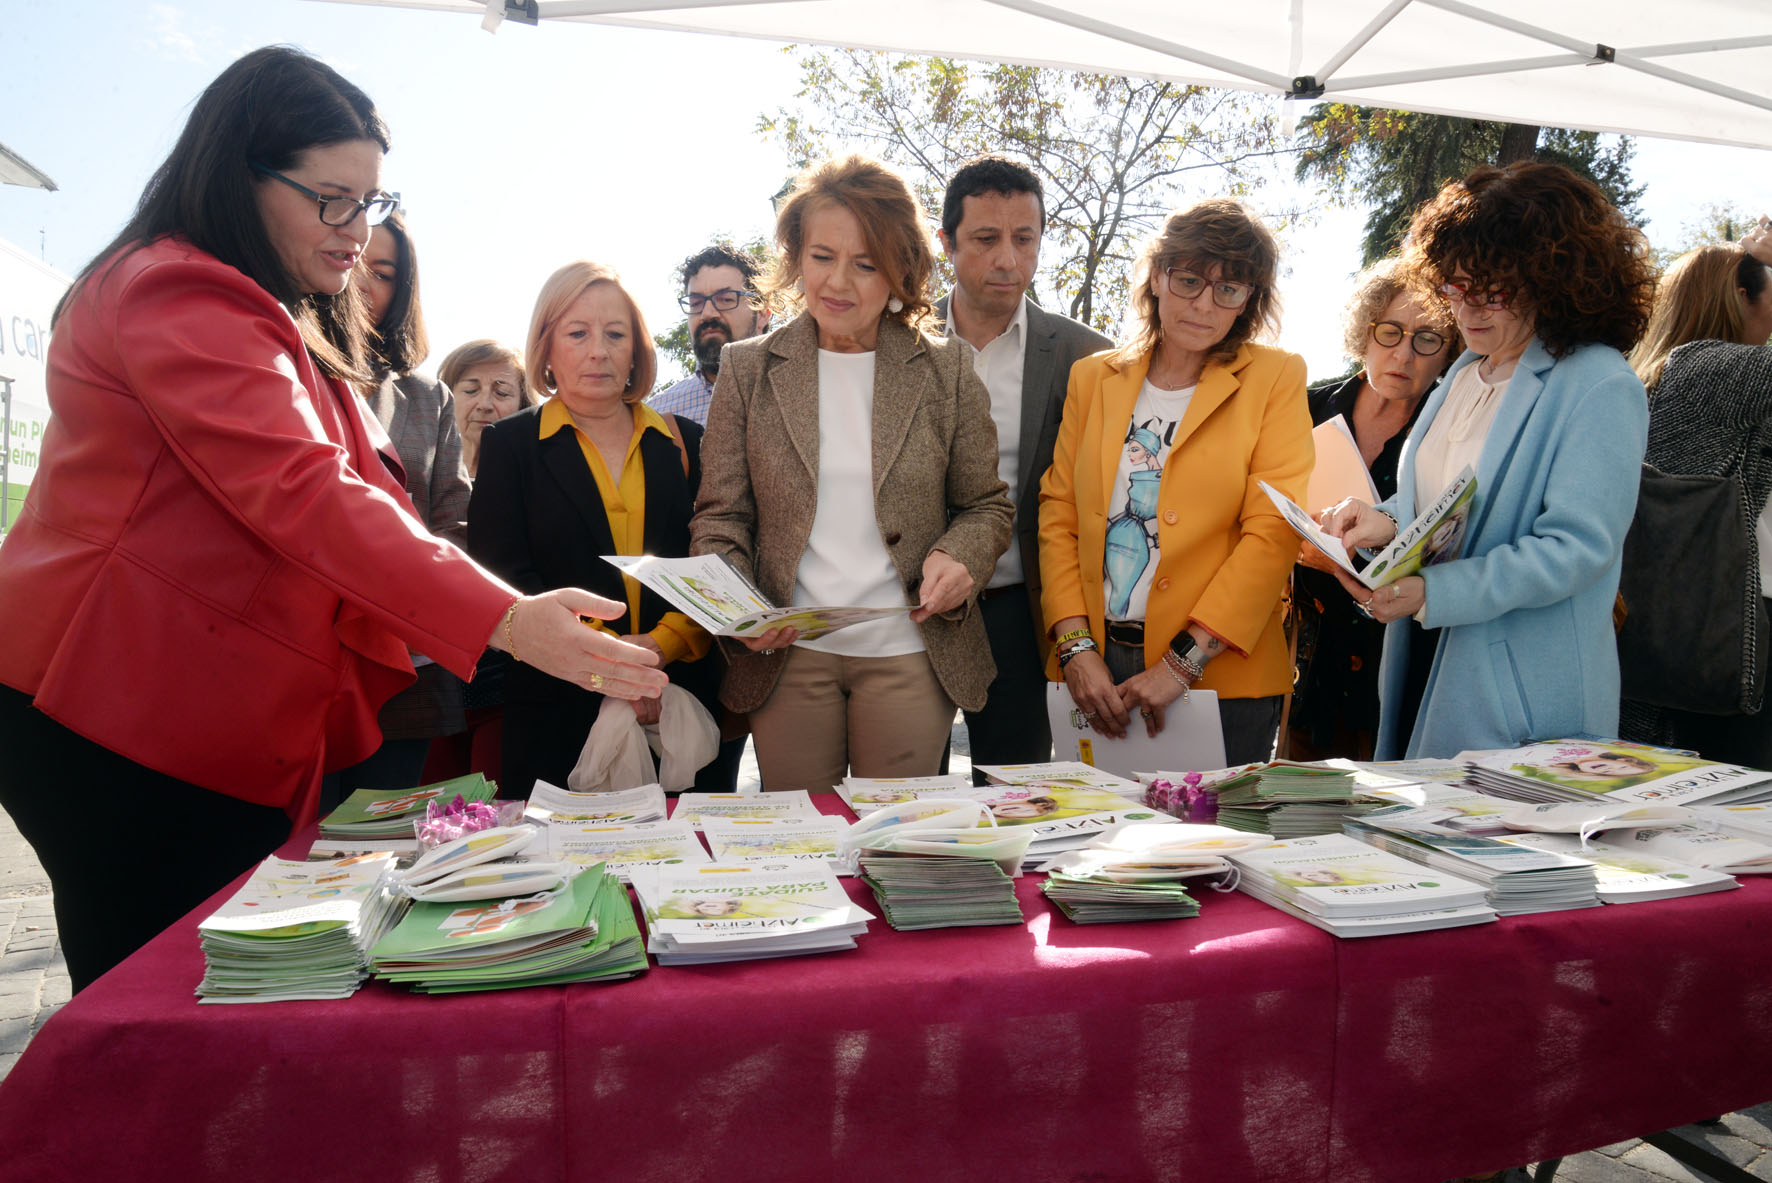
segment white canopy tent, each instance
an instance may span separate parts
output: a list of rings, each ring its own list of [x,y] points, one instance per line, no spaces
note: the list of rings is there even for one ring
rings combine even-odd
[[[495,32],[508,22],[575,21],[889,50],[1142,76],[1372,106],[1755,147],[1772,147],[1772,0],[1415,0],[854,0],[337,0],[341,2],[461,12]]]
[[[0,183],[37,188],[53,191],[57,189],[55,182],[47,175],[4,145],[0,143]]]

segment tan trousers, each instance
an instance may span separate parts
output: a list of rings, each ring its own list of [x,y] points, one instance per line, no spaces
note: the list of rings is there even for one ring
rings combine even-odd
[[[944,693],[924,652],[891,657],[845,657],[793,645],[780,678],[766,703],[749,714],[763,790],[830,790],[847,772],[860,777],[924,776],[937,774],[954,722],[955,705]]]

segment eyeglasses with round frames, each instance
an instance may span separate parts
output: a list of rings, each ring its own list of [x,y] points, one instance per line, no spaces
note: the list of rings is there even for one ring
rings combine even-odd
[[[317,202],[320,221],[324,224],[336,227],[348,226],[360,213],[364,214],[370,227],[379,225],[400,207],[400,194],[377,193],[361,199],[340,195],[325,195],[255,161],[250,161],[249,166],[254,172],[277,180]]]
[[[1489,289],[1486,293],[1478,294],[1471,292],[1469,283],[1448,283],[1439,286],[1439,293],[1453,303],[1460,303],[1476,309],[1505,309],[1511,303],[1513,293],[1497,288]]]
[[[721,311],[730,311],[739,307],[744,302],[756,300],[755,295],[751,292],[727,288],[706,294],[690,293],[680,296],[677,302],[685,312],[692,314],[701,312],[710,301],[715,309]]]
[[[1439,332],[1427,329],[1410,331],[1393,321],[1369,322],[1369,337],[1384,348],[1394,347],[1405,338],[1409,338],[1411,350],[1417,355],[1430,357],[1439,354],[1446,346],[1447,338]]]
[[[1194,300],[1209,284],[1205,278],[1180,268],[1171,267],[1165,270],[1166,284],[1171,294],[1185,300]],[[1254,290],[1253,285],[1221,280],[1210,284],[1214,304],[1225,309],[1235,309],[1243,307]]]

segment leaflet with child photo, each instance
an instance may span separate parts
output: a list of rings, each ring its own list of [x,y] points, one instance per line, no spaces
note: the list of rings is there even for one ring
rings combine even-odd
[[[1391,543],[1381,550],[1363,571],[1355,567],[1340,540],[1325,533],[1308,512],[1266,482],[1258,482],[1288,522],[1301,535],[1341,569],[1368,588],[1376,590],[1430,566],[1457,559],[1461,554],[1477,488],[1474,470],[1467,466],[1427,509],[1399,531]]]
[[[683,558],[607,555],[603,559],[663,597],[713,635],[740,638],[758,636],[777,628],[790,627],[798,631],[800,640],[813,640],[851,625],[908,613],[913,605],[887,607],[777,606],[720,556],[708,555]]]

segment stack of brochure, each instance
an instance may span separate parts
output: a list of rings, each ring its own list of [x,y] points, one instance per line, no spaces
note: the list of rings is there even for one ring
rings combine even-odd
[[[469,803],[492,801],[496,794],[496,785],[477,772],[469,775],[410,789],[382,791],[359,789],[351,793],[335,810],[320,821],[320,836],[329,839],[393,839],[410,842],[414,839],[414,822],[423,820],[429,803],[434,800],[445,806],[459,796]]]
[[[1138,802],[1142,802],[1144,787],[1135,780],[1131,780],[1079,761],[1050,761],[1038,763],[1007,765],[974,765],[974,770],[985,775],[992,783],[1014,785],[1036,785],[1102,789]]]
[[[911,800],[875,810],[852,826],[841,842],[841,852],[863,876],[894,928],[904,929],[1018,923],[1022,918],[1013,880],[1020,872],[1032,834],[1028,828],[999,827],[982,801],[963,798]]]
[[[1609,831],[1593,839],[1595,843],[1608,845],[1620,850],[1643,853],[1729,874],[1755,874],[1772,873],[1772,847],[1761,841],[1697,824]]]
[[[437,845],[423,852],[410,867],[393,875],[402,892],[417,901],[444,902],[495,899],[559,890],[579,869],[571,863],[542,861],[527,853],[542,835],[537,827],[528,824],[484,829]]]
[[[1177,881],[1118,882],[1094,876],[1074,876],[1061,871],[1052,871],[1041,885],[1041,892],[1075,923],[1104,923],[1196,918],[1200,910],[1198,901]]]
[[[864,851],[859,861],[861,875],[872,891],[893,928],[903,930],[1021,923],[1024,918],[1016,897],[1013,878],[991,857],[972,857],[960,850],[951,855],[914,854],[890,850]]]
[[[1496,912],[1486,904],[1484,887],[1456,876],[1436,872],[1339,834],[1283,840],[1261,849],[1230,855],[1230,860],[1240,871],[1239,890],[1311,924],[1342,937],[1373,936],[1484,923],[1496,920]]]
[[[386,877],[394,856],[382,853],[329,861],[297,861],[270,857],[258,866],[238,892],[199,925],[199,940],[205,959],[205,972],[196,992],[206,1003],[348,998],[368,976],[369,950],[399,918],[407,903]]]
[[[1603,903],[1614,904],[1650,901],[1734,889],[1740,885],[1732,876],[1645,853],[1592,842],[1584,843],[1578,835],[1559,833],[1512,834],[1500,840],[1511,844],[1591,862],[1596,870],[1598,896]]]
[[[656,783],[616,792],[600,793],[580,793],[567,790],[542,781],[536,781],[524,812],[526,817],[539,822],[599,822],[617,824],[644,823],[664,820],[667,815],[666,798],[661,786]]]
[[[848,776],[835,788],[842,801],[859,817],[885,806],[915,799],[921,796],[945,796],[954,792],[965,792],[973,788],[970,776],[963,774],[953,774],[912,778],[865,778]]]
[[[1521,848],[1494,837],[1471,832],[1473,794],[1441,788],[1439,794],[1461,798],[1459,810],[1449,809],[1431,798],[1421,806],[1393,805],[1344,822],[1345,832],[1353,838],[1435,870],[1449,872],[1486,886],[1488,903],[1500,917],[1598,906],[1595,869],[1591,863],[1546,850]]]
[[[1495,795],[1528,802],[1604,801],[1650,805],[1732,804],[1772,801],[1772,772],[1713,763],[1693,753],[1621,742],[1569,739],[1545,742],[1499,752],[1471,753],[1466,766],[1472,782]]]
[[[375,976],[408,985],[418,992],[448,993],[579,982],[619,980],[643,972],[647,966],[631,904],[618,879],[589,866],[556,891],[495,901],[414,904],[401,923],[372,949]]]
[[[625,882],[635,869],[652,867],[695,866],[710,861],[694,827],[687,821],[661,821],[625,824],[590,821],[550,820],[545,829],[546,851],[551,860],[585,866],[599,864]]]
[[[822,816],[806,790],[740,794],[685,792],[679,795],[671,817],[672,821],[687,822],[699,830],[703,819],[713,817],[726,819],[749,818],[817,817]]]
[[[1696,806],[1691,809],[1696,819],[1731,834],[1772,845],[1772,804],[1759,804],[1712,806]]]
[[[1198,914],[1198,903],[1181,887],[1185,879],[1222,877],[1231,870],[1226,855],[1267,845],[1267,839],[1210,825],[1129,823],[1092,839],[1085,848],[1061,854],[1039,867],[1048,874],[1041,891],[1073,921],[1083,923],[1193,917]]]
[[[634,889],[646,917],[649,934],[647,947],[662,965],[693,964],[790,956],[854,948],[872,914],[853,904],[828,867],[816,864],[763,863],[745,866],[713,865],[696,868],[641,868],[632,873]]]
[[[1025,854],[1028,869],[1059,853],[1079,848],[1097,835],[1128,822],[1167,822],[1173,819],[1143,804],[1141,785],[1077,764],[1055,763],[1018,767],[1067,772],[1068,776],[1032,777],[1021,783],[995,783],[980,787],[954,783],[955,778],[936,777],[896,781],[850,781],[838,789],[860,818],[892,804],[921,800],[976,801],[988,811],[990,824],[1001,827],[1025,827],[1033,832]]]
[[[1382,807],[1386,802],[1375,800],[1356,787],[1354,770],[1323,765],[1278,761],[1257,766],[1211,787],[1217,798],[1216,820],[1220,825],[1245,832],[1270,835],[1279,839],[1338,832],[1344,819]]]
[[[839,874],[847,873],[836,866],[841,862],[839,843],[850,826],[841,818],[832,816],[796,817],[762,819],[751,818],[731,819],[708,817],[702,821],[702,833],[715,862],[723,863],[811,863],[829,866]]]

